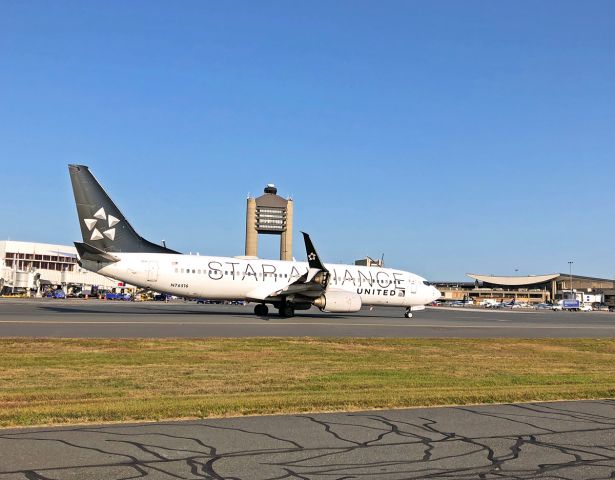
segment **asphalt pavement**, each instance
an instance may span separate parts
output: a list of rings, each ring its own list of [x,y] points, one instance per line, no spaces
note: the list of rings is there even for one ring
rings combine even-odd
[[[413,319],[405,319],[401,308],[365,308],[356,314],[328,314],[315,309],[297,312],[296,317],[283,319],[273,313],[267,317],[258,317],[253,314],[253,305],[242,306],[197,304],[193,302],[132,302],[68,299],[16,299],[0,298],[0,337],[71,337],[75,338],[184,337],[190,338],[209,337],[307,336],[324,337],[461,337],[590,338],[615,336],[615,313],[603,312],[567,312],[477,309],[468,307],[454,308],[433,307],[415,314]]]
[[[589,401],[436,408],[307,415],[252,417],[162,423],[0,430],[0,480],[95,479],[113,480],[143,478],[149,479],[320,480],[381,479],[389,480],[408,479],[607,479],[615,477],[615,401]]]

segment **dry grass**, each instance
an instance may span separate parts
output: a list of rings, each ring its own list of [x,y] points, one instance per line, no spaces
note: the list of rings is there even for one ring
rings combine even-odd
[[[0,339],[0,426],[201,417],[457,404],[615,397],[615,340],[404,339],[266,339],[135,340],[25,339]]]

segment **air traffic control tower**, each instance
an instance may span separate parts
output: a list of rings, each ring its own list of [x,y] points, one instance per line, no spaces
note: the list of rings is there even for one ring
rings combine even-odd
[[[258,251],[258,234],[280,235],[280,260],[292,261],[292,238],[293,216],[293,202],[291,198],[285,199],[277,195],[277,188],[272,184],[268,184],[264,190],[264,194],[258,198],[248,197],[247,202],[245,255],[257,257]]]

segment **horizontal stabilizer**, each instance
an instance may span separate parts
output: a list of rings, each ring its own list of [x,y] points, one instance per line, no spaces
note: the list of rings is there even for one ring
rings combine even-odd
[[[74,242],[76,248],[80,258],[84,260],[88,260],[93,261],[114,263],[120,260],[120,259],[98,248],[88,244],[80,242]]]

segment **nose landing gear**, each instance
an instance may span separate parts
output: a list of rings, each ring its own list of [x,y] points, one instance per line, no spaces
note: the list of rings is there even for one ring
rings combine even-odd
[[[404,315],[405,318],[412,318],[413,316],[413,312],[412,314],[411,308],[406,308]]]

